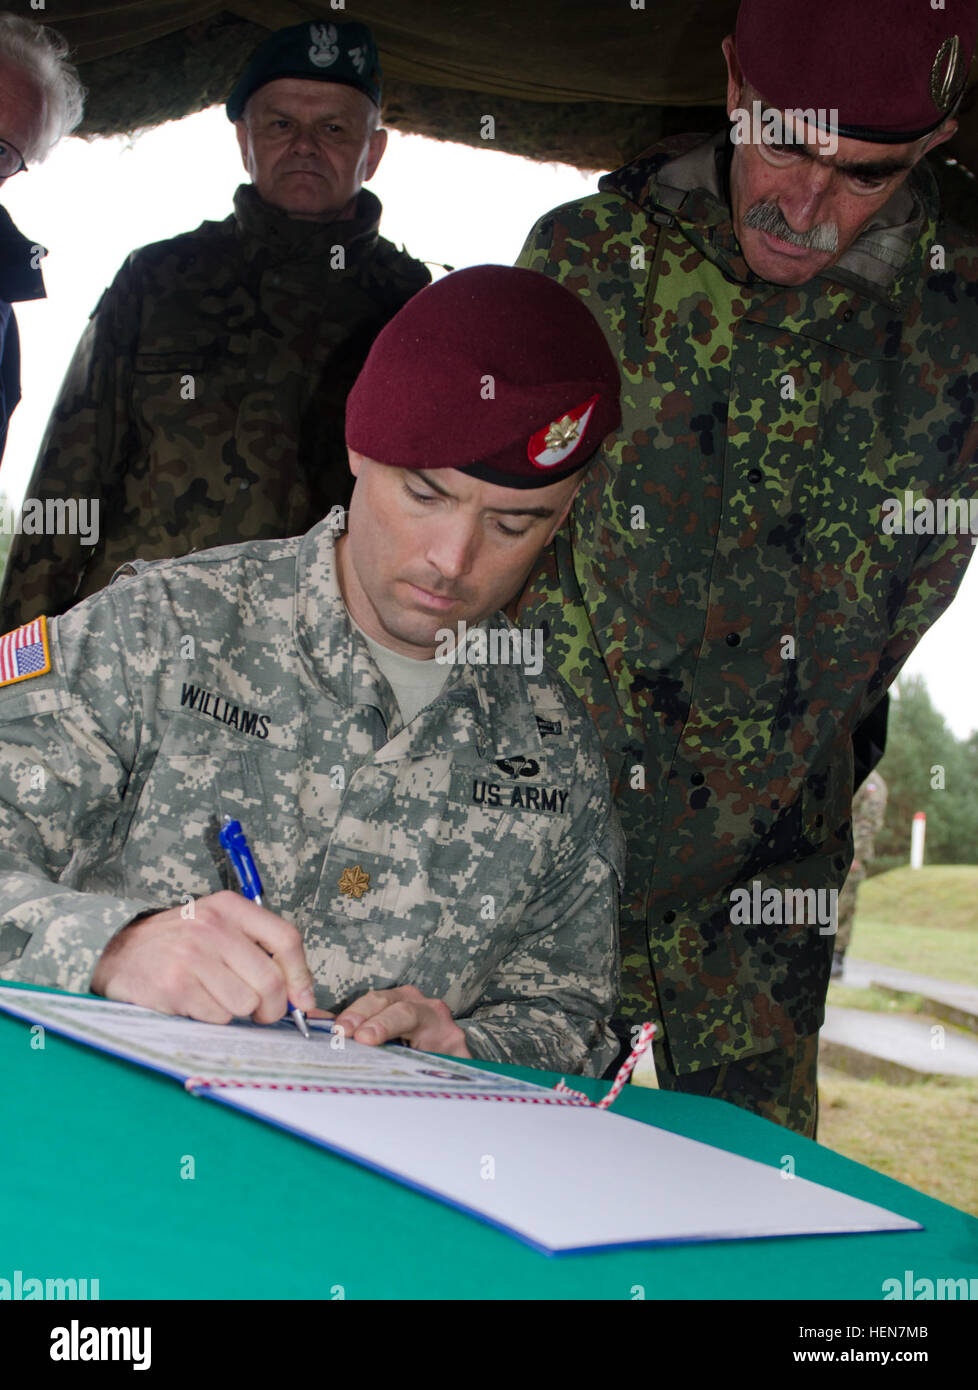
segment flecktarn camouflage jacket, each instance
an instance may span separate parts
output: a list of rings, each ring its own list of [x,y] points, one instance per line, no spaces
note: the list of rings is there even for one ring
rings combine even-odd
[[[952,599],[975,548],[969,533],[926,531],[927,501],[978,497],[978,246],[942,220],[934,177],[921,165],[837,265],[801,287],[780,287],[754,278],[741,255],[723,188],[724,134],[672,142],[602,181],[600,193],[550,212],[533,228],[519,262],[563,281],[593,309],[622,365],[624,422],[588,474],[565,527],[527,587],[518,621],[550,629],[547,655],[593,714],[610,763],[628,847],[622,929],[624,1016],[661,1018],[673,1066],[680,1074],[791,1044],[817,1031],[823,1018],[833,939],[820,922],[731,921],[734,889],[831,891],[842,886],[852,853],[852,733],[880,701],[912,648]],[[900,500],[904,522],[897,531],[893,501]]]

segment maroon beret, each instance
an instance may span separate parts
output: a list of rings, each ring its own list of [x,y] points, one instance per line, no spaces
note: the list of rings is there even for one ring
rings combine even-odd
[[[935,130],[958,100],[966,81],[978,29],[977,0],[948,0],[937,10],[926,0],[741,0],[736,29],[737,56],[745,78],[766,102],[780,110],[813,108],[839,112],[837,122],[830,118],[828,128],[843,137],[877,143],[909,143]]]
[[[376,462],[408,469],[456,469],[494,484],[523,489],[546,486],[582,468],[620,421],[620,380],[616,361],[592,313],[576,295],[543,273],[487,264],[454,272],[417,293],[380,332],[348,397],[346,409],[346,444]]]

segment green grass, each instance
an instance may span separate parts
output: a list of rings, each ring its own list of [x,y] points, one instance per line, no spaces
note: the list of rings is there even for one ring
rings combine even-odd
[[[852,941],[848,953],[853,957],[958,983],[978,985],[978,866],[935,866],[914,871],[904,867],[870,878],[860,887]]]
[[[862,1080],[823,1066],[819,1076],[819,1142],[835,1150],[978,1217],[978,1170],[974,1157],[974,1135],[978,1126],[978,1079],[935,1078],[908,1085],[893,1085],[881,1079]],[[873,877],[861,885],[850,953],[853,957],[957,983],[978,985],[978,866],[936,866],[915,871],[904,866]],[[827,1002],[841,1007],[927,1018],[920,994],[891,994],[875,987],[859,989],[832,983]]]
[[[978,1127],[978,1079],[941,1079],[901,1087],[879,1080],[861,1080],[824,1066],[819,1073],[819,1114],[818,1139],[821,1144],[978,1217],[978,1167],[975,1163],[974,1133]]]
[[[922,1013],[924,1009],[924,999],[922,995],[905,993],[891,993],[875,986],[865,988],[847,987],[832,981],[829,987],[827,1003],[833,1006],[894,1014],[909,1015]]]

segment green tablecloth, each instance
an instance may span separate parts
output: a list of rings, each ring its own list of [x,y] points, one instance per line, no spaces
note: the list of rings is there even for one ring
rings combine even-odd
[[[98,1278],[101,1298],[587,1298],[827,1298],[879,1300],[888,1278],[978,1278],[978,1220],[727,1103],[628,1086],[614,1106],[619,1113],[779,1167],[790,1154],[797,1174],[920,1220],[925,1232],[747,1241],[645,1248],[551,1258],[453,1209],[246,1116],[185,1093],[177,1082],[47,1033],[43,1050],[32,1050],[29,1024],[0,1013],[0,1166],[4,1212],[0,1230],[0,1278]],[[557,1075],[478,1063],[543,1084],[553,1084]],[[608,1083],[581,1081],[579,1088],[599,1099]],[[595,1185],[616,1180],[611,1170],[594,1174]],[[181,1178],[193,1158],[194,1179]]]

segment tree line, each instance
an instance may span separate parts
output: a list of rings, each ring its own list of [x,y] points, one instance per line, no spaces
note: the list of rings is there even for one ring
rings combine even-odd
[[[932,701],[923,677],[906,676],[899,681],[899,698],[891,699],[886,751],[878,768],[887,782],[888,794],[884,826],[876,840],[876,857],[870,868],[871,874],[909,863],[911,825],[913,814],[922,810],[926,815],[925,864],[978,864],[978,731],[963,740],[957,739]]]

